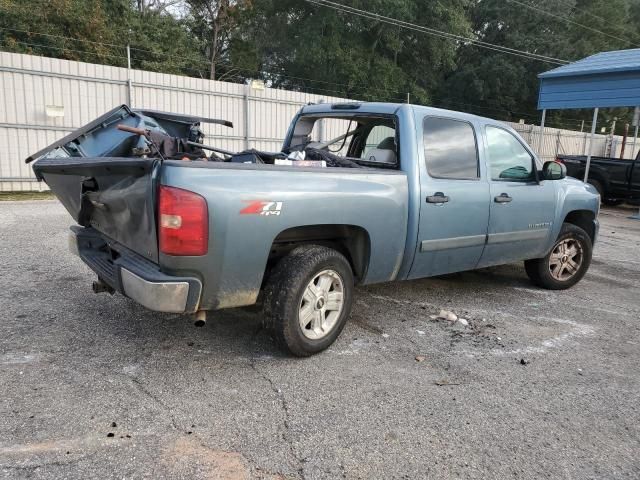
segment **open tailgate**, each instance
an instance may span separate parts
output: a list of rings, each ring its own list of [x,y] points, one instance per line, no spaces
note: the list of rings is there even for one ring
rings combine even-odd
[[[155,202],[154,171],[160,167],[160,159],[129,156],[134,149],[145,147],[144,139],[115,128],[120,124],[133,127],[146,126],[156,121],[121,105],[28,158],[27,162],[34,161],[33,170],[38,180],[44,180],[79,225],[93,228],[132,250],[157,263],[158,255],[155,214]]]

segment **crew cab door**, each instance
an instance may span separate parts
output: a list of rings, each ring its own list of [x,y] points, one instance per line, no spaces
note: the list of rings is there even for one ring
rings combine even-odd
[[[421,198],[419,227],[416,251],[409,278],[417,278],[466,270],[475,268],[481,256],[485,244],[489,215],[489,187],[480,162],[476,128],[472,123],[453,118],[426,116],[419,125],[418,143],[422,142],[420,168]]]
[[[533,155],[521,140],[508,129],[492,125],[486,125],[484,138],[485,142],[485,156],[490,188],[490,216],[487,243],[479,267],[508,263],[514,261],[543,257],[549,244],[549,238],[555,214],[556,196],[554,181],[538,181],[536,163]]]

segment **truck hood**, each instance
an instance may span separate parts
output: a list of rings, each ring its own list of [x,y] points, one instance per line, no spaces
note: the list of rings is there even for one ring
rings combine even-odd
[[[576,188],[582,188],[589,192],[593,194],[598,195],[597,189],[590,184],[582,181],[573,177],[566,177],[563,181],[566,186]]]

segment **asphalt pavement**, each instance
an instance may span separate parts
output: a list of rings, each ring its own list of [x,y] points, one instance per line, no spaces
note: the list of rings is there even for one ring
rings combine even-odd
[[[86,479],[91,478],[333,479],[514,478],[529,479],[640,478],[640,221],[627,220],[628,210],[605,210],[601,215],[601,237],[595,248],[592,268],[580,284],[565,292],[550,292],[531,286],[520,264],[409,282],[376,285],[357,289],[352,317],[340,338],[328,351],[308,359],[293,359],[277,350],[260,326],[260,312],[254,308],[214,312],[204,328],[195,328],[191,317],[150,312],[123,296],[91,293],[92,271],[67,251],[67,230],[72,220],[56,201],[0,202],[0,478]],[[443,308],[469,321],[467,325],[433,318]]]

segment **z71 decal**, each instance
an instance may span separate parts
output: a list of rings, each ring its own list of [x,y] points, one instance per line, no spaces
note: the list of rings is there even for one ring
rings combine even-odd
[[[239,212],[242,215],[250,214],[268,216],[274,215],[279,216],[282,210],[283,202],[267,201],[256,201],[253,200],[249,201],[244,201],[249,204]]]

